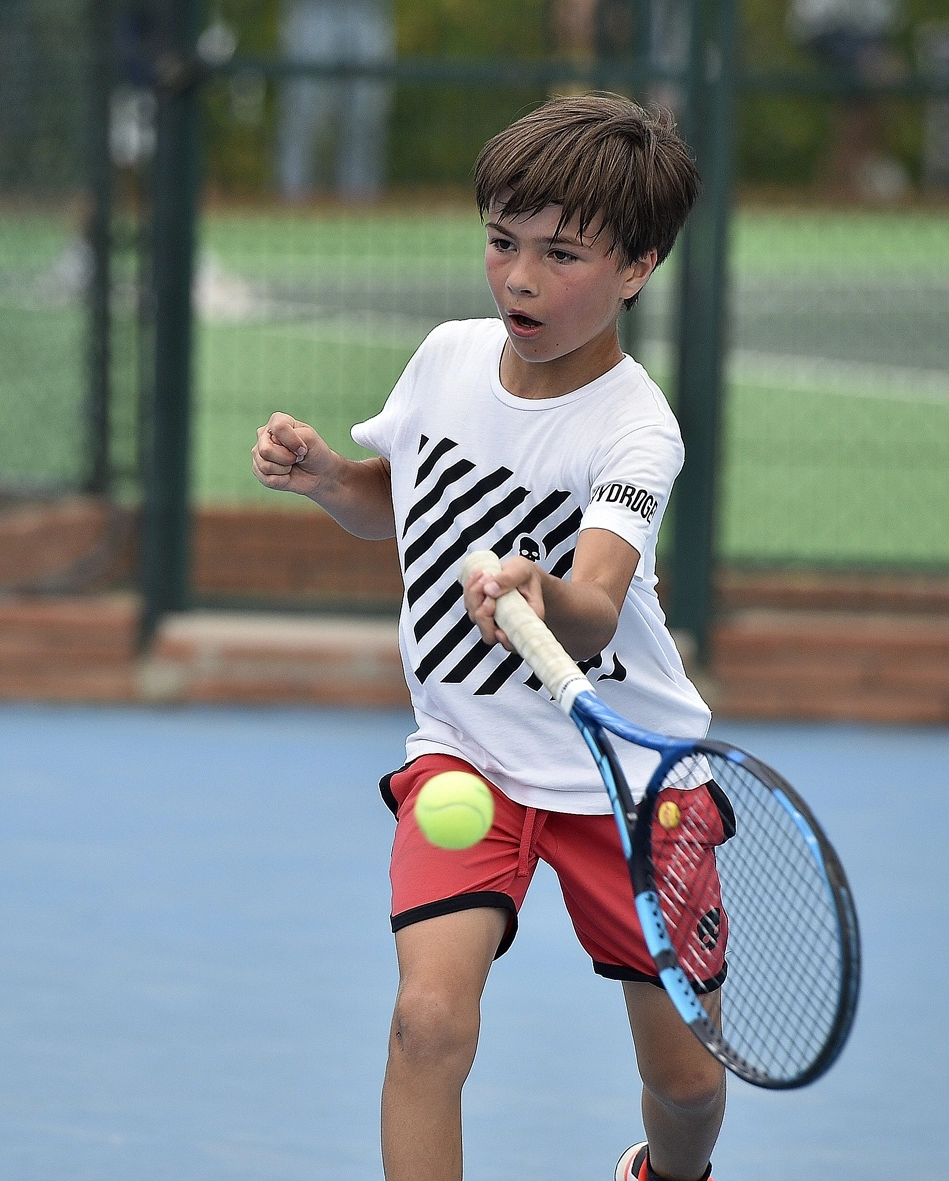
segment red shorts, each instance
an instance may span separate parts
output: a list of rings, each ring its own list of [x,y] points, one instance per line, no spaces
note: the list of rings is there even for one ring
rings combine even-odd
[[[516,934],[517,917],[539,858],[555,869],[578,940],[591,957],[596,973],[611,978],[660,984],[638,921],[627,864],[612,814],[588,816],[534,809],[515,803],[489,783],[495,802],[494,824],[484,839],[467,850],[446,850],[435,847],[421,834],[414,817],[414,800],[427,779],[445,770],[477,771],[459,758],[439,754],[423,756],[381,780],[383,797],[398,819],[390,867],[393,931],[436,916],[479,907],[493,907],[509,911],[510,921],[497,953],[500,957],[511,945]],[[720,903],[715,875],[715,898],[695,898],[695,923]]]

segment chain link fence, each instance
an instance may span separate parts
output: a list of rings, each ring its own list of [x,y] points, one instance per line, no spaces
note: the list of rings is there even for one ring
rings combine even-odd
[[[399,21],[380,32],[385,5],[354,5],[376,32],[351,29],[328,57],[302,23],[293,36],[272,4],[268,40],[249,29],[246,6],[221,4],[192,28],[198,55],[182,64],[162,46],[159,6],[63,0],[4,0],[0,7],[0,294],[1,399],[10,423],[44,424],[38,446],[14,428],[0,438],[0,499],[6,510],[90,496],[121,535],[135,524],[152,413],[168,392],[156,378],[154,265],[184,248],[155,238],[156,146],[163,111],[191,96],[199,112],[201,183],[195,202],[189,473],[192,531],[189,581],[193,602],[391,609],[398,597],[397,577],[374,578],[393,554],[346,547],[310,507],[263,490],[249,472],[254,430],[277,408],[314,423],[343,454],[358,455],[348,428],[378,409],[424,333],[445,318],[494,315],[481,264],[482,236],[469,186],[474,157],[484,139],[550,93],[599,86],[672,102],[688,124],[686,61],[654,4],[614,4],[584,65],[539,34],[518,62],[404,56]],[[897,63],[876,74],[832,70],[780,29],[780,53],[750,37],[738,87],[734,175],[738,195],[728,239],[727,348],[718,453],[716,559],[732,568],[944,572],[949,566],[949,333],[949,12],[904,31]],[[652,278],[623,338],[676,403],[680,339],[679,261],[674,257]],[[37,577],[69,582],[63,560]],[[1,579],[7,589],[33,581],[15,569]],[[91,585],[88,562],[72,585]]]
[[[0,354],[5,358],[0,373],[0,389],[7,427],[0,439],[0,494],[5,500],[81,489],[90,477],[83,448],[75,445],[83,437],[86,390],[83,379],[88,342],[83,299],[91,265],[83,225],[86,178],[84,149],[88,120],[89,39],[78,7],[59,0],[37,5],[8,0],[0,8]],[[39,422],[47,424],[39,447],[26,442]]]
[[[112,208],[113,167],[108,158],[111,34],[104,6],[72,0],[4,0],[0,7],[0,357],[0,400],[6,428],[0,438],[0,590],[46,594],[87,591],[134,581],[134,520],[140,493],[138,442],[141,366],[139,343],[142,295],[140,242],[127,213]]]

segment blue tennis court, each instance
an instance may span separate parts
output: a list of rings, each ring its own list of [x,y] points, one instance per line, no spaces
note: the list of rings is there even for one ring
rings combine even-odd
[[[21,706],[0,709],[0,1097],[0,1174],[21,1181],[216,1181],[220,1179],[361,1181],[381,1177],[376,1113],[396,970],[388,923],[387,858],[393,823],[374,789],[379,774],[399,763],[407,713],[221,709],[169,710]],[[831,1074],[808,1090],[768,1095],[736,1082],[715,1163],[716,1181],[887,1181],[896,1176],[941,1181],[949,1174],[946,980],[949,970],[944,801],[949,775],[949,730],[722,722],[717,730],[778,765],[809,799],[843,855],[857,899],[865,947],[865,985],[854,1038]],[[470,1181],[608,1181],[618,1153],[638,1136],[638,1087],[619,986],[595,977],[572,935],[552,875],[540,872],[525,908],[518,942],[496,967],[486,993],[481,1051],[467,1088],[467,1172]]]

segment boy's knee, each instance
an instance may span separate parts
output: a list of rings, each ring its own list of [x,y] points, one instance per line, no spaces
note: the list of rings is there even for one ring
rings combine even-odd
[[[473,1057],[479,1035],[480,1019],[478,1003],[452,996],[449,992],[426,986],[403,985],[397,997],[393,1019],[393,1041],[402,1054],[420,1061],[444,1061],[454,1058],[469,1059]]]
[[[664,1106],[682,1112],[700,1115],[717,1105],[723,1096],[725,1085],[724,1069],[709,1055],[707,1062],[690,1064],[689,1066],[669,1064],[651,1077],[643,1077],[644,1084],[649,1092]]]

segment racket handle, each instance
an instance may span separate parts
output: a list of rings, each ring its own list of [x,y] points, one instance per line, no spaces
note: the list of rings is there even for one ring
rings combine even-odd
[[[497,602],[495,619],[510,640],[513,646],[537,675],[560,707],[569,715],[578,694],[585,691],[594,692],[592,685],[547,626],[516,589],[502,595]],[[460,582],[465,585],[474,572],[501,573],[502,563],[492,551],[477,551],[469,554],[462,564],[459,574]]]

